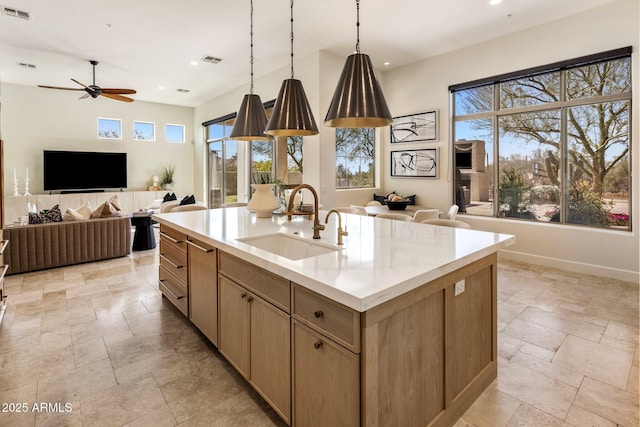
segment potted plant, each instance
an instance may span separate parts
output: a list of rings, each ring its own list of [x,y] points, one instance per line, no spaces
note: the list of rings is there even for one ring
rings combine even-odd
[[[173,190],[175,167],[170,165],[163,169],[162,177],[161,180],[161,184],[165,190]]]

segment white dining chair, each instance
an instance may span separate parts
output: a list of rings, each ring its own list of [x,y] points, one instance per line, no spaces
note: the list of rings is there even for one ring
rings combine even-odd
[[[442,219],[432,219],[428,220],[421,221],[422,224],[426,224],[443,226],[461,228],[467,229],[471,229],[471,226],[467,223],[458,220]]]
[[[383,213],[385,214],[380,214],[375,217],[378,218],[383,218],[397,220],[403,221],[414,222],[414,220],[412,216],[398,213]]]
[[[373,200],[368,202],[367,202],[366,206],[380,206],[382,205],[379,201],[375,200]]]
[[[350,205],[350,208],[356,209],[360,215],[367,216],[368,214],[364,207],[363,206],[355,205]]]
[[[335,207],[334,210],[343,213],[348,213],[352,214],[361,215],[361,212],[357,209],[353,207]],[[366,210],[365,213],[366,215]]]
[[[414,221],[417,222],[422,222],[423,220],[432,219],[438,219],[440,211],[437,209],[422,209],[415,211],[415,212],[413,216]]]
[[[457,214],[459,209],[459,206],[455,204],[451,206],[447,214],[447,216],[446,218],[451,220],[455,220]]]

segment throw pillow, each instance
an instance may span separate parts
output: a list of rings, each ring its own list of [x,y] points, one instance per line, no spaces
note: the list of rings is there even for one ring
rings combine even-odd
[[[386,197],[381,195],[376,195],[374,192],[373,199],[374,200],[379,202],[383,205],[387,204],[386,203]]]
[[[167,193],[163,198],[163,202],[174,201],[172,200],[177,200],[175,193]]]
[[[45,216],[38,213],[28,212],[29,218],[29,224],[41,224],[45,222]]]
[[[63,218],[62,219],[62,214],[58,204],[57,204],[43,214],[48,221],[44,221],[47,222],[62,222]]]
[[[115,216],[120,216],[119,211],[113,204],[108,201],[106,201],[102,204],[92,212],[91,217],[92,219],[97,218],[105,218]]]
[[[179,205],[182,206],[182,205],[195,204],[195,199],[194,195],[190,195],[192,196],[185,196],[181,201]]]
[[[117,194],[113,196],[107,201],[112,205],[112,207],[116,209],[114,210],[120,211],[121,209],[121,208],[118,195]]]
[[[63,221],[74,221],[87,220],[91,218],[92,211],[88,202],[76,209],[68,208],[63,217]]]

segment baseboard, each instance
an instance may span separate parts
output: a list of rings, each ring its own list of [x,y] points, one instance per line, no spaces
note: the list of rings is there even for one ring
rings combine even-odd
[[[520,252],[505,250],[501,250],[499,254],[502,259],[511,260],[533,264],[556,268],[574,272],[584,273],[602,277],[611,278],[636,283],[638,283],[640,278],[640,272],[613,268],[605,266],[588,264],[566,260],[547,257]]]

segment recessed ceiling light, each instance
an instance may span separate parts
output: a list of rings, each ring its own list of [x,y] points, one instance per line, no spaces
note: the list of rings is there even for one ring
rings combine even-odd
[[[490,0],[490,5],[497,5],[501,3],[503,1],[501,0]]]
[[[165,87],[161,85],[159,86],[158,87],[159,90],[164,90],[165,88]]]
[[[189,64],[193,66],[197,66],[198,65],[198,61],[194,60],[190,61]]]
[[[385,66],[391,65],[389,64],[391,63],[387,61],[383,63]]]

